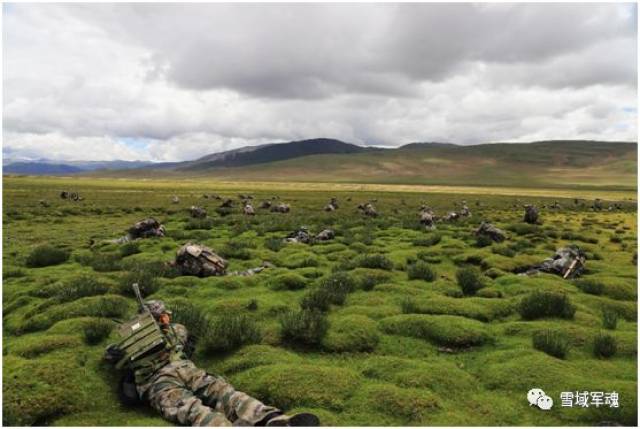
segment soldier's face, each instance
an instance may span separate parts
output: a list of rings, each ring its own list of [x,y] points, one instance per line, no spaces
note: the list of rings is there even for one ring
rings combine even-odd
[[[168,325],[170,322],[170,318],[169,314],[165,313],[164,313],[160,315],[158,320],[160,324],[164,325]]]

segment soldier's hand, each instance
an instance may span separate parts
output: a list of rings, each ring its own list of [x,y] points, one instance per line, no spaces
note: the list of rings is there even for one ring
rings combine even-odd
[[[121,360],[125,355],[125,353],[114,344],[110,344],[106,349],[104,359],[109,362],[115,363]]]

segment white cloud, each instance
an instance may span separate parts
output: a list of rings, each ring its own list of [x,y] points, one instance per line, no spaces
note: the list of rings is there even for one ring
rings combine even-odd
[[[583,138],[635,141],[637,109],[635,4],[289,4],[285,5],[251,4],[14,4],[4,8],[4,99],[3,136],[5,155],[59,159],[125,159],[184,160],[249,144],[317,137],[333,137],[360,144],[397,145],[413,141],[448,141],[465,144],[489,141],[523,141],[532,139]],[[130,145],[131,139],[145,144]]]

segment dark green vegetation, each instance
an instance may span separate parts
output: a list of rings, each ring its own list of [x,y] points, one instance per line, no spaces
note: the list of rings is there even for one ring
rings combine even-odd
[[[565,359],[570,347],[569,339],[565,333],[551,330],[544,330],[533,333],[533,347],[550,355],[561,359]]]
[[[626,201],[622,211],[593,212],[571,199],[484,195],[256,190],[250,188],[184,187],[148,182],[50,181],[17,178],[4,181],[3,406],[5,424],[72,425],[162,425],[167,423],[149,408],[126,408],[117,401],[118,374],[100,361],[105,346],[115,339],[112,318],[124,320],[137,309],[128,283],[138,281],[150,297],[167,300],[175,316],[199,337],[193,361],[213,373],[225,375],[237,388],[290,411],[313,410],[329,425],[593,425],[605,420],[634,425],[637,419],[637,277],[632,255],[637,251],[635,204]],[[183,277],[164,265],[187,240],[203,243],[228,256],[230,272],[258,266],[265,260],[275,265],[252,277]],[[533,387],[540,387],[559,404],[560,391],[617,391],[620,396],[621,408],[537,410],[526,403],[526,392]],[[555,249],[573,241],[588,253],[587,270],[580,280],[573,281],[547,274],[529,277],[516,274],[552,255]],[[201,196],[212,192],[237,200],[237,193],[252,194],[256,203],[276,195],[293,207],[290,214],[277,214],[258,209],[255,217],[244,217],[238,204],[222,216],[215,210],[221,202]],[[167,237],[137,241],[133,245],[88,244],[123,235],[130,225],[149,215],[166,225]],[[440,215],[465,198],[474,216],[427,231],[417,223],[419,206],[426,202]],[[303,224],[315,233],[328,226],[336,230],[336,239],[314,245],[284,244],[279,240]],[[508,232],[507,241],[478,248],[473,231],[483,219]],[[46,244],[70,256],[57,264],[31,268],[26,262],[35,249]],[[521,203],[550,204],[557,199],[563,209],[541,209],[541,225],[523,226]],[[191,222],[187,209],[194,204],[206,207],[210,219],[198,226]],[[371,198],[381,215],[374,219],[362,217],[354,206]],[[58,199],[61,189],[79,191],[86,199],[80,203]],[[332,195],[338,198],[341,209],[330,214],[321,210]],[[460,281],[470,285],[475,294],[464,294]],[[173,194],[180,196],[180,205],[169,202]],[[41,198],[50,202],[48,209],[37,203]],[[456,276],[462,270],[473,275]]]

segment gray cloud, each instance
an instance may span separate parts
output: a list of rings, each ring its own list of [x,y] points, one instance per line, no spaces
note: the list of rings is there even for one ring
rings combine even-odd
[[[264,142],[323,136],[339,138],[357,143],[393,145],[422,140],[447,140],[466,144],[501,140],[520,141],[533,138],[594,138],[636,140],[636,109],[637,41],[634,4],[67,4],[19,4],[4,8],[4,128],[5,154],[49,152],[60,156],[148,158],[162,160],[187,159],[219,150]],[[77,142],[96,144],[96,152],[67,150],[83,146]],[[130,147],[126,139],[140,139],[146,144]]]

